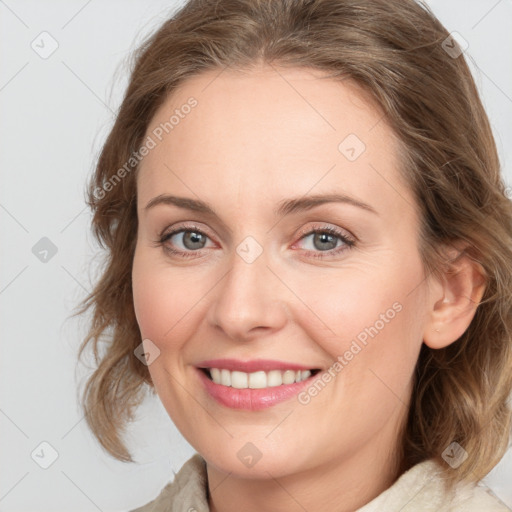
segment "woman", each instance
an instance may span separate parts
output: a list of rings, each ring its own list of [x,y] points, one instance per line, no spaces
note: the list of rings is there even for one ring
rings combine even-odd
[[[108,333],[108,343],[82,396],[88,422],[103,447],[120,460],[132,461],[120,434],[147,389],[157,394],[180,432],[198,452],[154,501],[138,511],[324,510],[328,511],[421,510],[500,511],[508,509],[477,483],[499,462],[509,443],[511,374],[512,209],[505,192],[492,133],[468,66],[451,36],[427,8],[410,0],[222,0],[215,2],[191,0],[139,49],[128,89],[89,186],[94,232],[108,250],[104,273],[82,309],[93,308],[93,323],[81,351]]]

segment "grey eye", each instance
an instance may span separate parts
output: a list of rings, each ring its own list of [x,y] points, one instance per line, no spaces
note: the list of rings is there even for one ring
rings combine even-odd
[[[337,236],[327,233],[314,233],[313,236],[313,244],[317,250],[329,250],[335,248],[337,245]]]
[[[207,237],[203,234],[195,231],[183,231],[174,235],[181,235],[183,244],[187,249],[192,250],[202,249],[205,246]]]

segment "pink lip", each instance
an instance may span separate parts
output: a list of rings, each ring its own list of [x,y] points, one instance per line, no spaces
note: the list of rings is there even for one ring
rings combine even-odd
[[[230,408],[254,411],[265,409],[271,407],[289,399],[297,395],[305,386],[309,385],[310,381],[314,376],[300,382],[291,384],[259,389],[238,389],[214,383],[202,370],[198,368],[197,372],[207,392],[214,400],[223,405]],[[302,367],[291,368],[287,366],[288,369],[307,369]],[[261,365],[254,371],[262,370]],[[213,365],[207,367],[220,368],[217,366]],[[223,365],[219,366],[228,369]],[[240,368],[239,365],[235,370]]]
[[[289,363],[280,361],[268,360],[258,359],[260,360],[243,361],[232,359],[215,359],[201,362],[196,365],[199,368],[213,368],[226,369],[232,371],[241,371],[246,373],[250,373],[258,371],[285,370],[309,370],[313,368],[293,363]]]

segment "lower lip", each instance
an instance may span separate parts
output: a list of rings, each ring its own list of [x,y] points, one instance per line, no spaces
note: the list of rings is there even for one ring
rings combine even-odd
[[[210,396],[222,405],[235,409],[239,409],[255,411],[265,409],[287,400],[297,395],[309,382],[310,378],[297,383],[259,389],[238,389],[228,386],[217,384],[210,380],[204,372],[198,369],[199,376]]]

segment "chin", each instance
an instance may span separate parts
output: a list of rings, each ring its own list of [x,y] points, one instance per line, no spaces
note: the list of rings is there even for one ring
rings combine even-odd
[[[258,442],[231,440],[230,444],[218,445],[214,448],[199,447],[195,448],[207,462],[211,466],[224,473],[246,479],[265,479],[282,477],[306,469],[307,463],[305,455],[298,447],[286,446],[280,446],[278,450],[273,443]],[[296,456],[301,453],[301,457]]]

